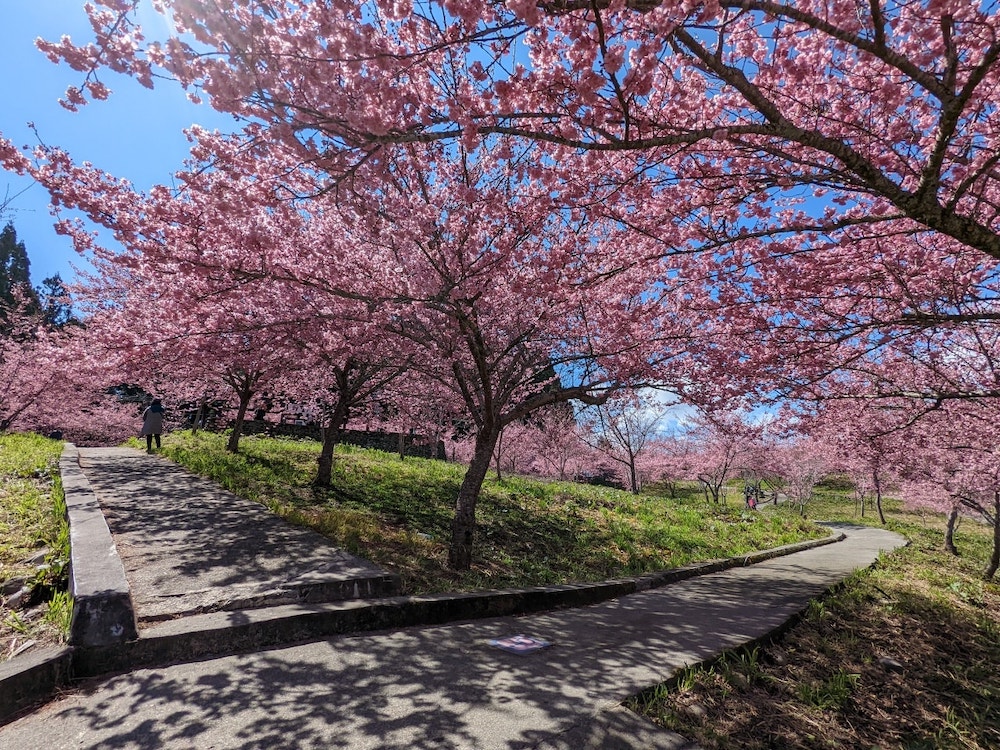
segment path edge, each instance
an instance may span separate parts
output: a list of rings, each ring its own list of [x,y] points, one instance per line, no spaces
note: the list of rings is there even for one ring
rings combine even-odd
[[[70,535],[69,590],[73,602],[67,645],[47,648],[0,664],[0,726],[11,721],[33,706],[49,699],[77,677],[74,662],[79,649],[118,647],[139,637],[130,590],[121,561],[98,499],[79,465],[79,450],[75,444],[66,442],[60,455],[59,465]]]
[[[536,613],[544,611],[581,607],[715,573],[839,542],[847,535],[833,529],[828,537],[781,546],[736,557],[705,562],[645,575],[600,582],[539,587],[352,600],[315,604],[300,603],[248,610],[211,612],[165,621],[141,630],[138,639],[112,646],[80,647],[74,652],[74,678],[93,677],[140,668],[156,667],[317,640],[332,636]]]
[[[292,604],[253,610],[217,612],[171,620],[139,632],[124,569],[95,493],[79,466],[79,451],[74,444],[66,443],[59,463],[66,499],[71,541],[70,582],[73,604],[69,644],[0,664],[0,726],[14,720],[76,681],[129,670],[192,661],[345,634],[523,614],[590,605],[701,576],[750,565],[845,540],[845,534],[832,528],[829,536],[728,558],[704,562],[644,575],[593,583],[347,601],[324,604]]]
[[[115,646],[137,638],[138,630],[130,589],[118,551],[97,497],[79,464],[79,450],[73,443],[66,443],[59,461],[70,532],[70,591],[73,603],[69,637],[70,645],[86,648]]]

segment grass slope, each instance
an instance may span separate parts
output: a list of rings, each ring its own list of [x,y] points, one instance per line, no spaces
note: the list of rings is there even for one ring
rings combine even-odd
[[[311,488],[319,446],[314,442],[251,437],[243,438],[239,455],[225,452],[225,436],[202,432],[179,432],[164,441],[163,453],[192,471],[215,480],[234,493],[261,502],[290,521],[316,529],[347,550],[401,574],[407,594],[601,580],[680,566],[693,561],[725,557],[826,535],[824,531],[796,517],[757,514],[734,507],[711,508],[699,497],[677,500],[567,482],[550,482],[514,476],[486,482],[477,510],[478,527],[473,570],[459,574],[446,568],[451,518],[464,466],[343,446],[338,453],[331,490]]]
[[[907,512],[889,502],[890,527],[912,540],[910,546],[883,557],[872,569],[859,572],[834,593],[813,602],[801,621],[776,641],[751,651],[735,651],[708,665],[688,670],[672,682],[638,695],[629,706],[708,749],[904,748],[908,750],[1000,749],[1000,586],[980,578],[991,547],[988,529],[966,519],[957,538],[962,555],[955,557],[943,552],[943,522],[940,517]],[[816,503],[808,509],[813,517],[857,522],[852,499],[845,496]]]
[[[16,607],[8,606],[9,597],[0,597],[0,661],[4,661],[27,642],[51,643],[63,640],[68,630],[71,607],[65,588],[64,573],[69,554],[69,537],[57,460],[62,450],[62,442],[28,434],[0,434],[0,589],[9,589],[12,594],[24,584],[33,591],[27,601]],[[44,569],[30,560],[45,550]]]

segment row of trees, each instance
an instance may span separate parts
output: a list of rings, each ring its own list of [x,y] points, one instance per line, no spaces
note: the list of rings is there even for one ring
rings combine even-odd
[[[83,78],[66,96],[71,109],[110,94],[101,77],[107,69],[134,75],[144,86],[166,77],[243,121],[242,131],[227,135],[191,128],[192,156],[174,184],[144,192],[50,147],[26,154],[0,138],[0,160],[6,168],[29,174],[49,189],[56,207],[78,210],[111,232],[124,250],[108,251],[83,226],[67,220],[58,225],[96,265],[79,292],[88,371],[191,401],[229,390],[243,412],[257,393],[279,393],[318,405],[328,434],[316,481],[326,481],[337,431],[362,407],[405,421],[442,411],[466,428],[474,446],[457,500],[450,563],[470,565],[478,492],[504,431],[559,403],[599,404],[653,384],[723,423],[744,401],[789,403],[786,422],[805,434],[842,432],[873,463],[871,485],[877,496],[894,461],[914,483],[924,476],[942,491],[912,494],[926,502],[994,508],[985,429],[997,400],[998,185],[998,14],[992,5],[965,0],[895,3],[624,0],[485,3],[383,0],[366,2],[152,2],[171,17],[171,38],[156,39],[136,26],[136,1],[102,0],[89,5],[94,43],[40,42],[49,57],[68,62]],[[888,451],[902,434],[921,450]],[[706,487],[720,487],[718,476],[705,472]]]
[[[49,276],[37,288],[31,284],[30,261],[24,243],[18,240],[14,225],[8,222],[0,233],[0,431],[27,427],[48,433],[58,424],[79,427],[88,422],[96,404],[85,381],[66,367],[72,355],[67,345],[71,339],[70,330],[77,325],[66,289],[58,275]],[[65,396],[74,398],[70,409],[59,400]]]
[[[994,530],[994,548],[984,576],[991,580],[1000,566],[1000,496],[998,452],[987,422],[996,418],[996,406],[989,402],[947,404],[915,421],[904,403],[891,407],[877,401],[839,400],[810,410],[807,416],[789,411],[765,418],[731,412],[694,414],[684,429],[666,436],[655,429],[660,413],[629,399],[615,408],[601,407],[588,419],[568,423],[564,414],[535,425],[522,426],[499,461],[507,461],[509,467],[552,476],[558,466],[561,476],[568,467],[581,478],[591,478],[595,472],[615,475],[619,484],[637,491],[644,482],[657,482],[670,492],[681,482],[698,481],[711,502],[724,502],[726,489],[738,478],[748,488],[799,506],[804,511],[818,483],[832,480],[852,489],[862,517],[869,509],[885,523],[882,499],[887,491],[900,496],[911,506],[945,514],[948,520],[944,546],[957,555],[954,532],[962,516],[984,521]]]

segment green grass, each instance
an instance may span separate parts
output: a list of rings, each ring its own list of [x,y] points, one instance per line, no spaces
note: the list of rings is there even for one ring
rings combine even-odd
[[[32,574],[35,569],[22,561],[36,553],[39,548],[48,547],[59,557],[68,558],[68,527],[65,520],[65,505],[58,469],[58,459],[62,449],[62,442],[28,434],[0,434],[0,565],[0,581]]]
[[[891,498],[884,503],[889,527],[910,539],[910,546],[881,557],[871,569],[858,572],[836,591],[811,603],[800,623],[773,642],[761,647],[752,667],[738,652],[725,654],[716,662],[687,670],[672,681],[645,691],[628,703],[631,708],[707,748],[825,748],[834,747],[985,750],[1000,747],[1000,639],[1000,585],[981,580],[991,546],[990,529],[965,518],[956,539],[962,556],[954,557],[943,550],[944,519],[939,515],[908,510]],[[818,494],[806,507],[812,518],[877,525],[877,516],[869,510],[862,520],[850,491],[832,489]],[[797,514],[796,507],[768,509],[776,515]],[[890,658],[902,665],[901,673],[889,668],[880,660]]]
[[[58,471],[58,461],[63,442],[29,434],[0,434],[0,584],[22,579],[34,590],[33,597],[57,602],[46,607],[42,619],[30,618],[27,613],[0,606],[0,661],[11,647],[30,638],[45,641],[62,639],[67,632],[71,603],[65,591],[69,551],[69,532],[65,510],[65,501]],[[41,570],[28,561],[44,548],[48,550]]]
[[[331,490],[311,488],[319,447],[317,442],[245,437],[238,455],[226,453],[223,434],[178,432],[165,439],[162,453],[193,471],[214,480],[236,494],[258,501],[293,522],[314,528],[344,548],[399,573],[408,594],[602,580],[680,566],[694,561],[727,557],[824,535],[828,532],[798,518],[746,512],[733,505],[723,508],[710,507],[695,492],[677,500],[649,494],[637,496],[610,488],[513,476],[486,481],[477,510],[477,533],[473,569],[459,574],[446,567],[451,518],[464,466],[343,446],[338,451]]]

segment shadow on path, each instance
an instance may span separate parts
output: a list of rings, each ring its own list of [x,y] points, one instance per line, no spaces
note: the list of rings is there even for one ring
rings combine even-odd
[[[0,732],[0,744],[26,742],[44,725],[48,747],[165,748],[197,747],[230,748],[581,748],[579,729],[632,694],[668,678],[685,666],[770,633],[856,567],[872,563],[880,548],[891,549],[902,541],[887,532],[867,530],[849,534],[848,541],[743,568],[705,576],[581,609],[335,638],[303,645],[136,672],[96,683],[88,693],[69,697]],[[490,648],[488,639],[523,633],[552,641],[552,647],[524,657]],[[602,742],[594,747],[671,747],[668,736],[649,726],[625,744]]]
[[[98,497],[123,564],[140,624],[198,612],[247,608],[294,601],[326,601],[397,593],[398,581],[383,570],[340,549],[318,533],[289,524],[256,503],[235,496],[165,460],[129,449],[80,449],[80,466]]]

